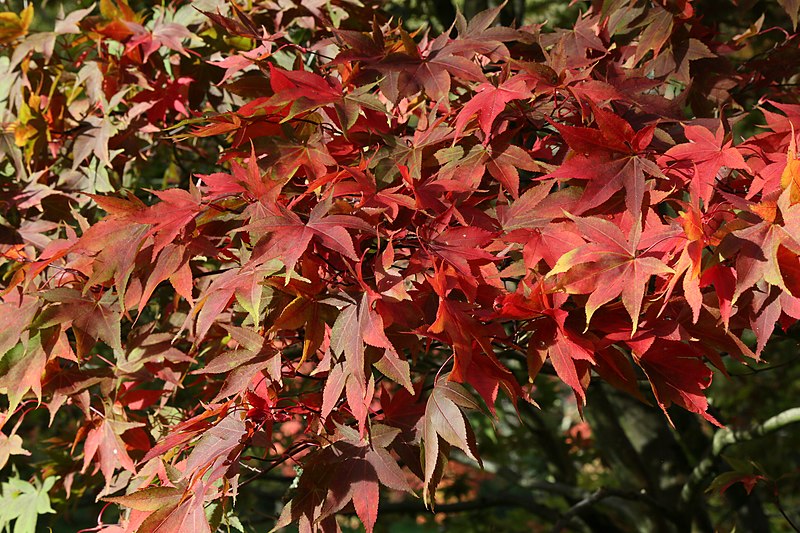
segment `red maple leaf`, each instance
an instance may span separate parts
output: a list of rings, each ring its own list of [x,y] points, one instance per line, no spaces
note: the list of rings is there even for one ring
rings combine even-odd
[[[604,110],[592,104],[593,113],[598,129],[564,125],[553,123],[572,151],[559,168],[544,177],[548,178],[588,180],[580,200],[575,207],[575,214],[581,214],[604,203],[616,193],[624,189],[626,206],[631,213],[638,217],[642,210],[646,185],[646,175],[660,177],[662,173],[658,167],[644,155],[644,151],[651,143],[655,126],[648,126],[636,132],[627,121],[612,112]]]
[[[627,238],[618,226],[609,221],[593,217],[573,217],[582,236],[590,242],[562,256],[547,276],[559,276],[558,285],[571,294],[589,294],[586,304],[586,323],[589,324],[594,313],[599,307],[621,295],[623,304],[633,323],[632,333],[636,331],[648,282],[653,275],[672,274],[673,270],[657,257],[648,256],[640,252],[639,243],[643,235],[638,222],[634,223]]]
[[[696,125],[685,125],[684,134],[689,142],[675,146],[658,159],[658,164],[664,168],[686,169],[692,176],[688,181],[692,191],[707,205],[713,194],[717,178],[725,176],[719,172],[731,169],[750,170],[738,149],[732,146],[732,140],[724,141],[724,130],[721,124],[714,132],[702,126]]]

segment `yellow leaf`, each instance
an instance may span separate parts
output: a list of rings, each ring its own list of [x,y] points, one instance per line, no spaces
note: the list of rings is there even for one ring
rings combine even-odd
[[[793,126],[791,124],[791,138],[787,153],[787,162],[781,176],[781,187],[785,190],[790,188],[790,201],[792,204],[800,202],[800,158],[798,158],[797,149],[796,138]]]
[[[126,0],[100,0],[100,10],[101,14],[105,19],[112,20],[124,20],[133,21],[135,18],[135,14],[128,4]]]
[[[34,126],[27,124],[20,124],[15,127],[14,133],[15,141],[16,146],[20,147],[24,147],[28,142],[28,141],[36,136],[37,132],[36,128]]]
[[[22,36],[26,35],[31,22],[33,18],[33,5],[28,5],[21,13],[9,12],[0,12],[0,44],[7,44]]]

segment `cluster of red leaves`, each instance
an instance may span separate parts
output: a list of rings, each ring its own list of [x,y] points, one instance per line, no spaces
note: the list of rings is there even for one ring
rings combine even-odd
[[[380,486],[413,492],[402,464],[421,481],[424,499],[431,502],[452,445],[480,461],[465,409],[493,408],[501,390],[514,402],[535,400],[534,379],[549,368],[572,390],[581,407],[591,379],[601,379],[646,401],[638,382],[645,379],[664,414],[672,403],[715,423],[704,394],[715,367],[724,372],[723,356],[756,360],[777,324],[786,329],[800,318],[800,173],[793,125],[800,127],[800,105],[781,89],[782,77],[735,64],[732,56],[752,34],[724,43],[687,2],[631,2],[586,12],[571,29],[548,32],[538,25],[513,29],[494,25],[498,8],[456,22],[450,35],[411,35],[371,10],[331,1],[326,9],[299,2],[207,13],[216,36],[253,43],[252,48],[210,59],[232,110],[194,116],[178,125],[176,142],[189,146],[224,135],[223,171],[195,176],[189,188],[156,191],[152,206],[135,197],[89,195],[107,216],[20,246],[5,249],[19,256],[3,292],[0,389],[9,397],[8,417],[21,416],[31,394],[56,416],[63,405],[76,405],[85,417],[71,452],[83,455],[79,470],[101,470],[106,483],[102,496],[125,489],[126,495],[106,498],[130,509],[121,522],[103,531],[212,531],[204,506],[210,501],[236,496],[242,462],[261,452],[274,467],[293,459],[304,471],[277,525],[299,522],[302,531],[337,530],[335,514],[351,504],[370,532],[377,517]],[[113,99],[121,79],[135,72],[149,81],[118,99],[134,116],[158,127],[206,104],[187,101],[197,80],[179,72],[146,69],[159,50],[185,54],[189,30],[160,22],[145,28],[121,1],[91,31],[119,43],[121,54],[98,57],[97,102]],[[53,153],[77,166],[93,153],[100,164],[112,164],[104,118],[91,114],[92,132],[65,139],[71,154],[51,142],[26,148],[28,157],[49,176]],[[711,118],[764,94],[765,131],[734,145],[728,119]],[[50,106],[28,99],[45,124],[19,121],[16,134],[44,140],[41,128],[58,128]],[[296,28],[314,28],[310,44],[291,40]],[[740,340],[745,329],[756,333],[755,350]],[[302,424],[289,438],[277,428],[292,422]]]

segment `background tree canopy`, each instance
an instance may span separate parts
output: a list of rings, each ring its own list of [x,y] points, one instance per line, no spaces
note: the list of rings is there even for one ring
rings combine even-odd
[[[0,530],[133,532],[298,530],[303,531],[797,531],[800,524],[800,362],[800,163],[798,157],[800,55],[797,2],[646,0],[565,3],[414,0],[410,2],[258,0],[24,2],[0,1],[0,320]]]

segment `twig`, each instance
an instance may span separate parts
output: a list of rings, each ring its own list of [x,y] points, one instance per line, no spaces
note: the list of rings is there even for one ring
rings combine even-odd
[[[800,533],[800,529],[791,519],[782,507],[778,493],[776,492],[774,496],[774,503],[776,507],[786,521],[792,529],[796,532]]]

